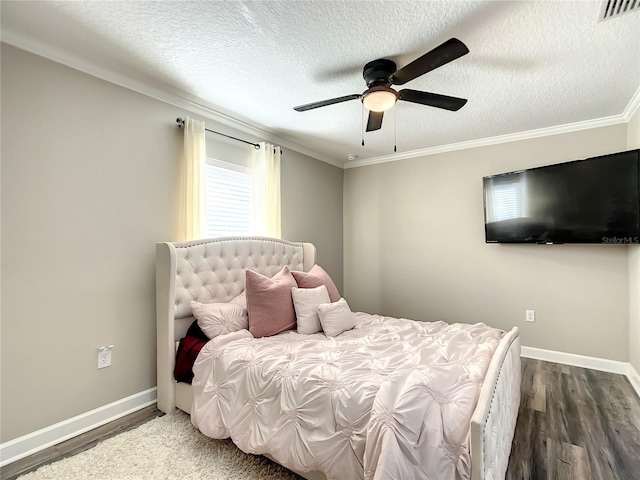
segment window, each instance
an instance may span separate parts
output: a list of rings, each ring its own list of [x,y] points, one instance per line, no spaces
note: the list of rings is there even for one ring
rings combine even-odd
[[[517,184],[511,183],[510,184],[494,185],[492,196],[494,211],[495,221],[500,221],[517,218],[521,217],[521,208],[519,190]]]
[[[487,219],[489,223],[525,217],[527,215],[526,194],[526,174],[522,173],[517,176],[510,176],[496,177],[491,180],[488,186],[487,195],[488,215]]]
[[[206,201],[207,205],[206,232],[206,237],[213,237],[239,235],[251,235],[253,230],[252,225],[253,208],[252,175],[249,168],[217,160],[207,159],[206,172]]]

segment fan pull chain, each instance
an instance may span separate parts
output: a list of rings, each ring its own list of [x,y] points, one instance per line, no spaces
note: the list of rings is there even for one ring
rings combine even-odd
[[[397,152],[397,110],[398,110],[396,105],[396,108],[394,112],[394,153]]]
[[[362,140],[362,144],[363,148],[365,146],[364,137],[364,104],[362,104],[361,109],[361,128]]]
[[[397,152],[397,117],[398,109],[397,104],[394,113],[394,153]]]

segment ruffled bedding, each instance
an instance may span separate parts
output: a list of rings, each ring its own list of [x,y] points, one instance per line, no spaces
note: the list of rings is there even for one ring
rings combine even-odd
[[[323,334],[303,335],[290,331],[275,336],[256,339],[246,329],[214,338],[203,347],[194,364],[192,423],[207,436],[220,439],[231,437],[235,444],[246,453],[269,454],[282,465],[297,471],[322,471],[330,480],[373,479],[377,480],[420,479],[442,480],[470,478],[469,425],[490,360],[504,332],[479,323],[474,325],[421,322],[355,313],[356,327],[336,337],[327,337]]]

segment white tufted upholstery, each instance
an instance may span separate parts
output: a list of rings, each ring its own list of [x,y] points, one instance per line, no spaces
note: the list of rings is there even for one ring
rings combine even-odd
[[[504,480],[507,468],[520,404],[521,386],[520,342],[518,329],[514,328],[505,337],[496,351],[489,367],[471,423],[472,480]]]
[[[175,313],[175,319],[185,318],[191,315],[189,304],[192,300],[202,303],[227,302],[244,291],[245,281],[244,269],[250,269],[269,277],[273,276],[286,265],[292,270],[303,270],[303,244],[286,242],[281,240],[261,238],[255,239],[222,238],[221,239],[173,244],[176,254]]]
[[[176,405],[176,383],[172,377],[175,363],[175,342],[183,336],[193,320],[189,303],[193,300],[202,303],[227,302],[244,291],[245,275],[243,270],[250,269],[270,277],[286,265],[292,270],[309,271],[315,262],[316,250],[312,244],[289,242],[284,240],[264,237],[224,237],[180,243],[157,243],[156,248],[156,289],[158,384],[158,409],[168,413],[177,406],[185,411],[190,412],[190,395],[181,394]]]

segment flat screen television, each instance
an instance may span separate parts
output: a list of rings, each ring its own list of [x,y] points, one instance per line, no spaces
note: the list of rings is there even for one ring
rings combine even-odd
[[[484,177],[484,206],[486,243],[541,243],[638,244],[640,235],[640,149],[608,155],[502,174]]]

